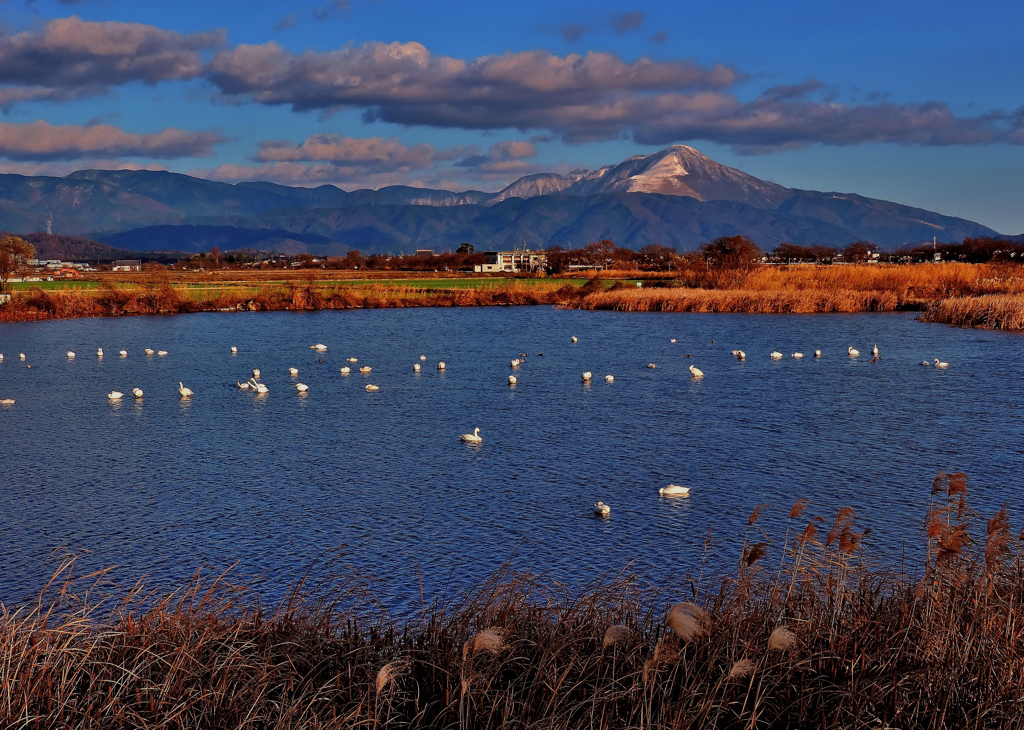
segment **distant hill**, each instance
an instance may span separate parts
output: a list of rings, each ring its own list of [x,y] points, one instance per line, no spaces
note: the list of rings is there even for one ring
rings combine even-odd
[[[64,177],[0,175],[0,228],[18,232],[42,230],[50,216],[61,235],[97,240],[108,246],[136,251],[203,251],[215,246],[226,252],[237,248],[336,254],[355,248],[367,253],[410,251],[416,248],[453,249],[466,240],[479,250],[510,247],[515,244],[581,246],[604,237],[634,249],[654,242],[686,250],[717,236],[743,233],[767,250],[782,242],[841,246],[856,240],[869,240],[886,249],[933,240],[958,241],[966,237],[1000,237],[996,231],[971,221],[849,193],[821,192],[787,188],[719,164],[690,147],[679,145],[596,170],[577,170],[567,175],[545,173],[523,177],[496,194],[472,190],[457,192],[401,186],[347,192],[329,184],[314,188],[291,187],[267,182],[228,184],[170,172],[127,170],[83,170]]]
[[[113,260],[124,257],[127,252],[97,241],[71,236],[47,234],[43,232],[36,232],[20,236],[35,247],[37,258],[47,260],[80,261],[96,260],[105,261]],[[10,234],[0,232],[0,236]]]

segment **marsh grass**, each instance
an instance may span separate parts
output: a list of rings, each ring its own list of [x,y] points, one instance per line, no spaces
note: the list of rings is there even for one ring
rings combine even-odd
[[[941,299],[932,303],[918,318],[922,321],[948,324],[960,327],[990,329],[1024,329],[1024,294],[1005,294],[973,297],[955,297]]]
[[[607,577],[577,592],[537,575],[502,572],[455,599],[434,601],[405,622],[391,617],[357,581],[302,581],[275,607],[262,606],[247,589],[219,577],[195,580],[170,596],[153,594],[140,585],[118,590],[103,573],[72,580],[73,561],[67,560],[33,606],[0,614],[0,719],[4,727],[328,728],[393,727],[454,728],[728,728],[1021,727],[1019,699],[1024,688],[1024,560],[1004,510],[985,521],[969,508],[965,475],[938,475],[921,533],[924,561],[913,578],[873,568],[862,552],[869,535],[849,507],[830,517],[802,515],[807,503],[799,503],[781,540],[761,533],[752,514],[737,576],[690,580],[658,590],[625,575]]]

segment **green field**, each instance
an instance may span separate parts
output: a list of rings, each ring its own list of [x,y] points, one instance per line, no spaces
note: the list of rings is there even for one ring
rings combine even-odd
[[[87,290],[100,288],[99,282],[93,281],[75,281],[62,280],[58,281],[18,282],[8,282],[8,291],[28,291],[34,289],[40,289],[48,291],[59,290]]]

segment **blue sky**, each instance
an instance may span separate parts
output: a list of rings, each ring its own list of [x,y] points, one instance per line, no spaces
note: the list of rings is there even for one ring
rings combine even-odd
[[[349,189],[396,184],[496,190],[524,174],[605,165],[675,143],[690,144],[718,161],[787,186],[860,193],[976,220],[1005,233],[1024,233],[1024,83],[1019,56],[1024,4],[1005,2],[689,2],[429,3],[400,0],[320,0],[282,4],[268,0],[156,3],[115,0],[8,0],[0,5],[0,105],[0,171],[59,175],[85,167],[156,167],[230,181],[261,179],[304,185],[331,183]]]

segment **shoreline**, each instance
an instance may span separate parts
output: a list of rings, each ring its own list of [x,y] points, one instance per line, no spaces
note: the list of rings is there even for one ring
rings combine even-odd
[[[763,505],[751,513],[734,575],[705,575],[703,563],[668,587],[652,587],[636,575],[605,576],[574,593],[550,577],[500,571],[474,588],[430,603],[411,619],[395,619],[354,574],[307,573],[277,605],[263,605],[246,586],[199,575],[173,594],[153,593],[142,584],[120,588],[106,572],[77,578],[73,558],[67,558],[35,602],[18,610],[5,607],[0,616],[0,651],[13,660],[0,664],[0,703],[8,723],[55,727],[148,727],[174,716],[182,727],[294,726],[313,727],[742,727],[843,728],[857,726],[932,727],[954,717],[965,727],[1018,727],[1021,686],[1018,619],[1024,603],[1022,543],[1003,508],[986,521],[969,510],[967,475],[939,473],[934,482],[920,539],[926,548],[922,563],[901,574],[874,565],[866,554],[871,534],[850,507],[818,517],[799,499],[773,536],[759,531]]]
[[[10,302],[0,306],[0,324],[98,317],[240,311],[305,311],[380,308],[554,305],[565,309],[653,312],[780,314],[919,312],[918,320],[969,328],[1024,330],[1024,267],[963,264],[920,265],[912,266],[788,267],[762,267],[747,271],[684,271],[673,280],[658,276],[644,280],[613,278],[614,272],[586,272],[591,278],[487,279],[454,277],[393,279],[381,283],[316,277],[212,283],[207,276],[172,281],[165,275],[146,280],[104,279],[91,288],[37,288],[15,291]]]

